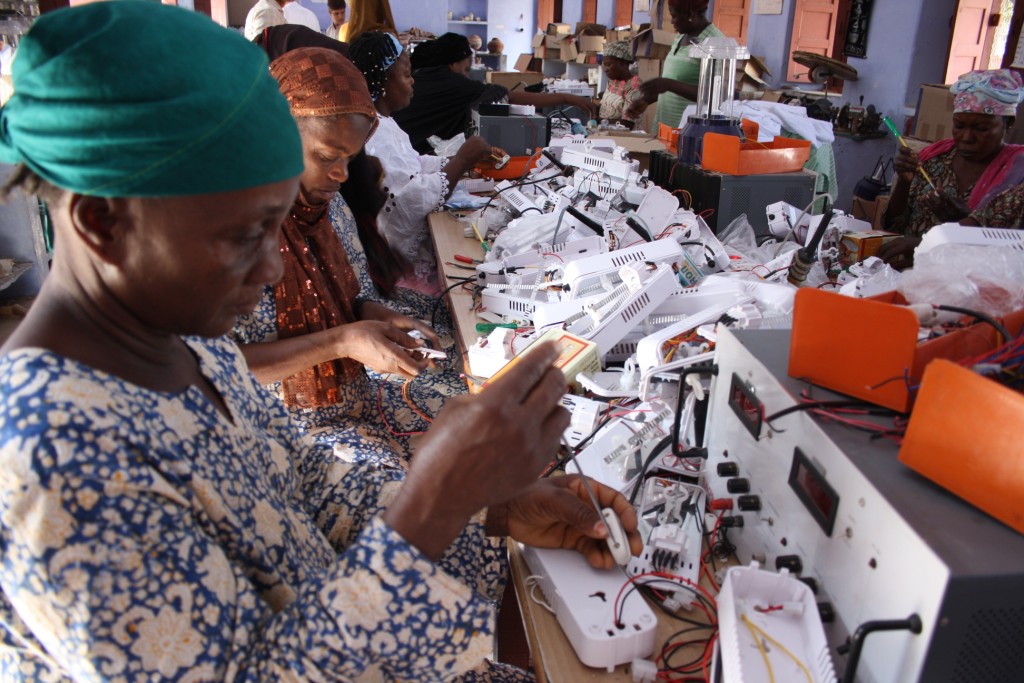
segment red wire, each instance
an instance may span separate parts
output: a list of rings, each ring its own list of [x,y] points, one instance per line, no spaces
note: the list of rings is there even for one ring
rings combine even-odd
[[[384,425],[392,435],[396,437],[417,435],[427,433],[423,431],[401,432],[396,432],[389,423],[383,409],[383,405],[382,396],[384,383],[390,375],[390,372],[378,383],[378,410],[382,421]]]

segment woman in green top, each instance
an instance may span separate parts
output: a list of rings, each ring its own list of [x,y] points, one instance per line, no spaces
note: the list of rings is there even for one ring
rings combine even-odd
[[[708,0],[668,0],[668,7],[673,27],[679,34],[673,44],[670,52],[664,61],[662,76],[644,82],[640,89],[640,97],[636,98],[627,112],[627,117],[639,117],[654,101],[658,102],[657,123],[664,123],[673,128],[679,128],[685,107],[697,100],[700,60],[689,56],[690,45],[711,37],[723,37],[723,33],[707,19]]]

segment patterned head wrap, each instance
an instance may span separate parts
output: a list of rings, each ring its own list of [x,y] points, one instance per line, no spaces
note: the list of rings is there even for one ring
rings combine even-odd
[[[270,73],[278,81],[281,92],[285,95],[292,113],[296,118],[307,117],[326,117],[348,114],[361,114],[371,119],[371,136],[377,125],[377,113],[362,74],[352,63],[335,51],[323,48],[298,48],[276,59],[270,66]]]
[[[398,61],[404,49],[396,36],[389,32],[364,32],[349,46],[350,58],[366,79],[371,97],[375,102],[386,94],[386,84],[388,76],[388,70]]]
[[[628,41],[616,41],[607,44],[604,49],[603,53],[605,57],[613,57],[630,63],[634,61],[634,56]]]
[[[267,60],[260,49],[206,17],[177,7],[133,0],[117,0],[64,9],[41,16],[21,42],[13,66],[14,94],[0,112],[0,162],[23,163],[50,184],[78,193],[97,196],[177,196],[234,191],[276,182],[299,175],[303,168],[300,138],[286,103],[266,69]]]
[[[411,55],[413,69],[417,69],[451,65],[472,56],[473,52],[466,37],[455,33],[446,33],[436,39],[422,43],[414,49]]]
[[[951,88],[954,98],[954,113],[980,113],[998,116],[1015,116],[1017,107],[1024,94],[1024,80],[1017,72],[1007,69],[973,71],[963,75]]]

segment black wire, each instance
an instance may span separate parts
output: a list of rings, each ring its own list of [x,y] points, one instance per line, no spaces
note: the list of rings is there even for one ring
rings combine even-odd
[[[865,408],[865,414],[885,416],[901,416],[905,414],[861,400],[823,400],[821,401],[813,401],[797,404],[778,411],[769,416],[764,417],[763,421],[774,431],[781,433],[786,432],[770,423],[782,417],[794,413],[809,410],[835,408]]]
[[[714,635],[714,632],[706,638],[687,641],[684,645],[703,645],[700,655],[692,661],[681,664],[671,664],[672,658],[684,649],[681,647],[673,647],[670,653],[666,655],[664,654],[671,644],[671,640],[667,640],[662,650],[662,658],[665,663],[665,669],[674,673],[685,674],[689,674],[700,673],[703,667],[702,662],[708,654],[707,650],[709,642]]]
[[[576,454],[606,425],[611,421],[610,413],[617,407],[613,406],[609,406],[605,413],[595,428],[574,447],[572,447],[570,452],[550,466],[540,477],[545,478],[549,477],[556,471],[564,467],[567,462],[571,459],[572,454]]]
[[[1002,336],[1004,340],[1004,344],[1010,342],[1013,338],[1005,327],[992,317],[984,313],[956,306],[940,305],[935,305],[934,309],[951,312],[969,316],[981,322],[987,323],[997,330]]]
[[[492,196],[488,200],[481,210],[481,215],[490,207],[493,201],[497,196],[506,191],[540,183],[548,181],[561,176],[561,172],[557,173],[557,174],[543,178],[531,180],[532,181],[521,181],[500,190],[496,190]]]
[[[653,594],[653,589],[643,585],[640,588],[641,593],[651,600],[665,615],[673,619],[696,627],[705,628],[713,628],[713,625],[691,619],[687,617],[683,617],[669,609]]]
[[[665,437],[655,445],[644,462],[639,473],[636,484],[629,498],[630,505],[635,505],[636,498],[638,491],[642,488],[647,471],[657,456],[660,455],[666,446],[671,444],[673,437],[670,435]]]
[[[679,391],[677,395],[677,401],[672,432],[672,452],[675,457],[680,458],[684,457],[683,453],[679,450],[679,439],[683,409],[686,377],[691,374],[709,374],[715,376],[718,374],[718,367],[712,364],[702,363],[687,368],[683,368],[679,374]]]
[[[436,328],[436,317],[438,309],[444,298],[451,290],[468,282],[477,280],[475,276],[461,279],[458,281],[447,287],[438,295],[433,304],[431,315],[431,328]]]
[[[673,592],[679,589],[684,589],[690,592],[705,608],[708,612],[717,616],[717,609],[706,596],[694,587],[686,583],[673,581],[663,577],[643,577],[642,581],[630,577],[630,588],[624,592],[618,604],[619,612],[613,616],[617,626],[621,624],[621,617],[624,612],[624,606],[629,597],[635,592],[639,592],[642,587],[650,588],[651,583],[662,583],[672,587]]]

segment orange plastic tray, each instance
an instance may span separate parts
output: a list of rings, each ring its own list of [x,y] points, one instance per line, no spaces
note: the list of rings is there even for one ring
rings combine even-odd
[[[1019,427],[1024,421],[1024,395],[948,361],[936,360],[926,369],[899,457],[904,464],[1021,533],[1024,529],[1024,442],[1020,437]]]
[[[796,172],[800,170],[810,157],[810,142],[805,140],[796,140],[778,137],[767,143],[753,142],[741,143],[737,137],[713,133],[705,133],[701,163],[704,169],[734,175],[746,175]]]
[[[501,169],[497,170],[492,167],[484,166],[474,169],[483,177],[497,180],[510,179],[517,179],[525,175],[527,171],[527,164],[529,161],[529,170],[535,167],[539,158],[539,154],[532,156],[521,156],[511,157],[510,161]]]
[[[917,318],[897,293],[890,293],[867,299],[859,299],[817,289],[799,289],[795,300],[788,372],[792,377],[805,378],[818,385],[902,412],[909,411],[914,399],[909,386],[918,384],[927,365],[936,358],[957,359],[982,354],[1003,343],[1001,336],[989,325],[977,324],[947,333],[939,338],[920,343],[917,339],[919,326]],[[1003,322],[1011,334],[1018,334],[1024,322],[1024,310],[1006,317]]]
[[[674,128],[659,122],[658,125],[658,139],[669,145],[672,150],[677,149],[678,139],[680,133],[680,129]]]

